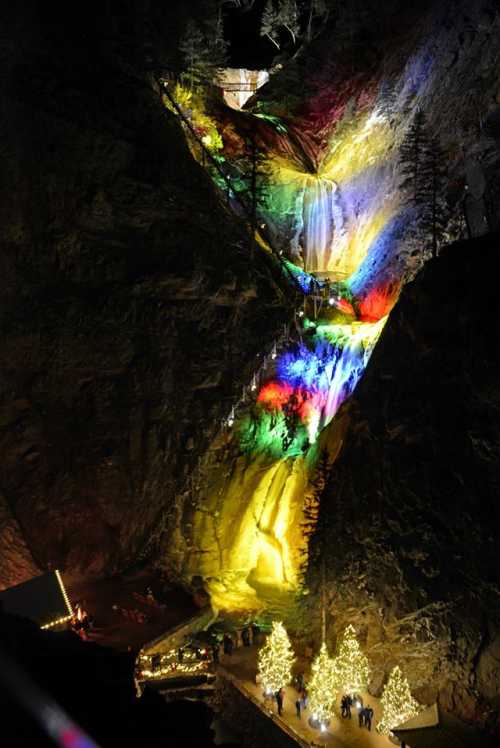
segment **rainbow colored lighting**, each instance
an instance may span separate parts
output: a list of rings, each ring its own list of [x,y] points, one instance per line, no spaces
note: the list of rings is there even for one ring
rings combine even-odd
[[[353,391],[367,364],[374,346],[388,318],[384,317],[375,323],[317,324],[313,336],[278,356],[276,364],[276,377],[262,385],[253,414],[245,418],[241,426],[241,445],[245,451],[269,451],[273,457],[298,455],[315,443],[321,430],[330,423],[341,404]]]

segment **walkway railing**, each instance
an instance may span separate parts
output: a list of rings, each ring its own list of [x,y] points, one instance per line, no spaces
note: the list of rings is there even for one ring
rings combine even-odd
[[[244,685],[239,679],[223,667],[219,665],[217,669],[218,676],[222,676],[227,681],[231,683],[245,698],[256,706],[262,714],[277,724],[281,730],[289,736],[296,744],[302,748],[310,748],[311,743],[305,740],[290,727],[279,715],[265,707],[264,703],[258,700]]]

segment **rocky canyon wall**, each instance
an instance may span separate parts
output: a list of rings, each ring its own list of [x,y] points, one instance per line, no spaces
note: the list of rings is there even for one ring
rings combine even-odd
[[[498,494],[500,477],[500,413],[497,284],[498,236],[450,246],[437,260],[429,262],[413,282],[406,286],[383,332],[364,377],[351,400],[342,407],[332,428],[341,446],[323,494],[317,531],[312,543],[312,553],[324,556],[328,581],[329,635],[334,638],[348,622],[355,623],[375,669],[372,687],[377,692],[390,668],[398,662],[408,675],[413,688],[424,704],[437,700],[446,709],[498,731],[500,618],[499,608],[500,580],[497,549],[500,542]],[[317,589],[317,573],[310,569],[311,590]]]
[[[2,139],[0,401],[0,586],[14,584],[49,566],[85,573],[108,573],[136,560],[146,549],[214,429],[229,408],[241,373],[285,318],[279,273],[260,255],[252,262],[246,230],[224,209],[207,175],[192,159],[179,125],[164,107],[148,73],[141,19],[132,5],[118,15],[105,8],[53,8],[34,2],[2,9]],[[177,44],[172,27],[163,44]]]

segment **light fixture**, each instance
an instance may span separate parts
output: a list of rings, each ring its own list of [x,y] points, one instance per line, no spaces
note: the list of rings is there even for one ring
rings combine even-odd
[[[331,296],[328,300],[328,304],[331,306],[333,306],[335,302],[334,298],[332,297]]]

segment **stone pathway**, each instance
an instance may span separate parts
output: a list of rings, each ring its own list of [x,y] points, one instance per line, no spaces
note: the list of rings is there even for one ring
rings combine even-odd
[[[380,717],[379,700],[367,694],[361,694],[365,704],[370,704],[375,713],[371,733],[365,728],[359,728],[357,710],[353,707],[351,720],[334,717],[326,732],[321,733],[309,725],[309,710],[303,711],[300,719],[296,716],[295,703],[298,695],[295,689],[289,685],[286,689],[282,719],[289,729],[310,745],[327,746],[334,748],[393,748],[393,744],[385,737],[380,735],[374,728]],[[277,708],[274,700],[265,700],[260,686],[255,683],[258,647],[242,648],[234,651],[232,656],[223,656],[221,663],[222,667],[235,677],[239,684],[255,698],[261,705],[263,712],[268,713],[273,712],[274,720],[279,724],[280,720],[277,716]],[[337,713],[340,714],[340,704],[337,703]]]

